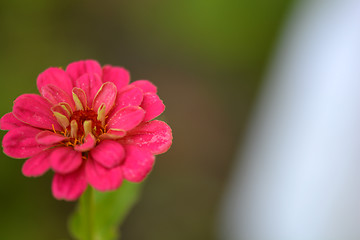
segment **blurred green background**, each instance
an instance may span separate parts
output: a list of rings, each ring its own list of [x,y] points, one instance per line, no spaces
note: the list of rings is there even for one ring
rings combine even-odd
[[[106,0],[54,1],[5,0],[0,2],[0,74],[1,78],[0,115],[11,111],[13,101],[19,94],[36,92],[36,76],[50,66],[65,66],[70,62],[82,59],[94,58],[101,63],[124,66],[131,72],[132,80],[149,79],[158,86],[159,92],[167,107],[163,116],[173,129],[174,141],[170,152],[157,157],[157,164],[145,183],[141,199],[121,228],[123,240],[185,240],[207,240],[216,239],[216,229],[219,206],[231,168],[236,148],[240,144],[266,68],[267,63],[292,2],[288,0],[186,0],[175,1],[153,0],[115,1]],[[36,179],[25,178],[21,173],[22,160],[11,159],[2,154],[0,164],[0,239],[34,239],[38,240],[69,239],[66,221],[75,204],[56,200],[51,195],[51,173]]]

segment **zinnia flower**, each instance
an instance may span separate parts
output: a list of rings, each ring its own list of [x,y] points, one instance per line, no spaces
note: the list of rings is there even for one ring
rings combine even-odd
[[[115,190],[119,187],[124,179],[133,182],[141,182],[152,169],[156,155],[166,152],[172,143],[172,133],[170,128],[164,121],[152,120],[164,111],[165,106],[156,93],[157,89],[153,84],[146,80],[139,80],[129,84],[130,78],[129,73],[123,68],[106,65],[102,69],[98,62],[91,60],[70,63],[65,71],[56,67],[49,68],[39,75],[37,79],[37,86],[41,95],[31,94],[25,94],[18,97],[14,102],[13,111],[3,116],[1,120],[1,129],[10,131],[3,137],[3,147],[4,153],[13,158],[29,158],[22,167],[22,171],[25,176],[32,177],[40,176],[50,169],[55,172],[52,184],[52,191],[55,199],[76,200],[82,194],[89,184],[99,191]]]

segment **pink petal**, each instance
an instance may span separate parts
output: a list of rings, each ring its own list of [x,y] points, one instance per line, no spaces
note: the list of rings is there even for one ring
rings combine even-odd
[[[36,140],[38,144],[45,145],[53,145],[58,143],[64,140],[68,139],[68,138],[64,136],[57,133],[52,132],[48,131],[43,131],[36,135]]]
[[[74,101],[76,105],[76,110],[85,110],[88,106],[87,101],[87,97],[85,91],[80,88],[75,87],[74,89],[73,87],[73,95]]]
[[[142,108],[133,106],[129,106],[121,109],[112,116],[107,125],[110,130],[112,128],[117,129],[121,129],[127,131],[132,129],[141,123],[141,122],[144,118],[145,114],[145,112]]]
[[[100,65],[97,61],[93,60],[84,60],[80,61],[74,62],[67,66],[66,71],[72,79],[74,81],[75,81],[80,77],[85,74],[97,74],[101,79],[102,75],[102,70]]]
[[[59,124],[64,130],[69,126],[70,122],[68,117],[58,112],[54,111],[53,113]]]
[[[54,128],[59,131],[63,129],[58,123],[51,110],[51,104],[47,100],[42,97],[38,95],[32,94],[25,94],[20,96],[15,100],[13,109],[13,113],[16,118],[23,122],[35,127],[43,129],[52,129]]]
[[[79,152],[85,152],[90,150],[94,148],[96,144],[96,140],[94,136],[91,133],[87,135],[84,140],[84,143],[80,145],[76,145],[73,149]]]
[[[171,128],[164,122],[156,120],[150,122],[144,123],[140,125],[131,131],[126,134],[128,135],[121,139],[121,143],[131,145],[137,145],[138,147],[147,149],[153,154],[160,154],[166,152],[170,147],[172,143],[172,133]]]
[[[119,92],[115,102],[115,104],[109,116],[110,117],[122,108],[130,106],[140,106],[143,100],[143,93],[141,89],[133,86],[129,86],[124,88],[121,92]]]
[[[79,168],[82,162],[82,154],[79,152],[75,151],[70,147],[58,147],[54,148],[50,156],[49,157],[50,163],[53,170],[58,173],[65,174],[72,172],[75,170]]]
[[[155,93],[157,92],[157,87],[149,81],[147,80],[137,80],[130,84],[137,87],[143,90],[144,93],[150,92]]]
[[[100,164],[95,161],[91,158],[90,154],[86,164],[86,176],[88,183],[94,187],[96,189],[100,191],[104,191],[113,190],[117,189],[121,184],[123,180],[122,172],[120,167],[115,167],[110,169],[104,167]]]
[[[143,121],[147,122],[157,117],[158,116],[165,110],[165,106],[160,98],[159,98],[157,94],[148,92],[150,93],[144,93],[144,98],[142,103],[141,106],[145,111],[145,116]]]
[[[109,139],[114,140],[124,137],[126,135],[126,131],[119,129],[109,129],[107,132],[99,136],[99,139],[102,140]]]
[[[79,198],[84,191],[86,190],[87,184],[84,169],[84,167],[80,167],[79,169],[75,171],[68,174],[63,174],[55,173],[52,184],[52,191],[55,198],[60,200],[61,199],[67,200],[69,201],[73,201]]]
[[[148,174],[151,171],[154,164],[155,158],[151,153],[143,149],[137,148],[139,147],[128,145],[130,146],[125,146],[126,156],[125,160],[122,166],[123,175],[126,180],[133,182],[141,182]]]
[[[9,130],[23,126],[28,126],[28,125],[22,122],[15,117],[12,112],[5,114],[0,120],[0,129],[3,130]]]
[[[105,167],[110,168],[117,166],[121,163],[124,158],[125,153],[124,150],[123,146],[119,143],[115,141],[109,140],[104,140],[95,148],[91,151],[91,155],[95,161],[96,161],[101,164]]]
[[[66,116],[69,120],[73,112],[69,104],[65,103],[61,103],[59,104],[58,104],[52,107],[51,110],[53,113],[56,112],[61,114],[65,116]]]
[[[107,65],[103,67],[103,82],[111,82],[115,84],[118,90],[122,89],[123,87],[127,86],[130,80],[130,76],[129,72],[125,69],[120,67],[115,67],[108,65]]]
[[[111,82],[107,82],[102,85],[94,100],[93,105],[93,110],[96,112],[98,112],[99,107],[103,104],[105,104],[105,115],[107,115],[114,105],[117,95],[117,90],[116,86],[112,83]]]
[[[48,157],[51,153],[52,150],[45,150],[25,161],[25,162],[22,167],[22,172],[24,176],[31,177],[35,177],[43,175],[44,173],[50,169],[50,162],[48,158]]]
[[[85,74],[83,75],[75,81],[75,86],[81,88],[85,93],[87,97],[87,100],[88,106],[91,106],[94,98],[99,90],[102,84],[100,77],[96,74],[92,73],[88,74]]]
[[[41,152],[45,147],[37,143],[35,138],[38,133],[43,131],[29,126],[24,126],[22,127],[15,128],[11,130],[4,136],[2,144],[3,144],[3,150],[5,154],[14,158],[26,158],[31,157]]]
[[[71,95],[70,95],[60,88],[52,84],[50,84],[43,87],[42,87],[41,91],[41,95],[49,101],[52,105],[56,105],[60,103],[66,103],[70,105],[72,110],[76,109],[74,108],[75,106],[72,98]]]
[[[40,93],[41,89],[45,86],[49,84],[52,84],[64,90],[66,93],[71,94],[71,93],[73,86],[71,79],[65,71],[59,68],[51,67],[46,70],[38,76],[37,81],[37,86]]]

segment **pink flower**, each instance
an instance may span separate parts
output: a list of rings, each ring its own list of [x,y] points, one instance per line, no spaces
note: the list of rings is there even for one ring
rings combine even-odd
[[[152,169],[156,155],[166,152],[172,144],[172,133],[170,128],[164,121],[152,120],[164,111],[165,106],[156,93],[157,89],[153,84],[146,80],[139,80],[129,84],[130,77],[128,72],[123,68],[106,65],[102,69],[98,62],[91,60],[70,63],[65,71],[59,68],[49,68],[39,75],[37,79],[37,86],[41,96],[34,94],[25,94],[20,96],[15,100],[12,112],[3,116],[1,120],[1,129],[10,131],[3,137],[3,149],[5,154],[14,158],[29,158],[23,165],[22,171],[25,176],[32,177],[40,176],[51,168],[55,173],[52,184],[52,191],[55,199],[76,200],[84,192],[88,184],[100,191],[116,190],[124,179],[133,182],[141,182]]]

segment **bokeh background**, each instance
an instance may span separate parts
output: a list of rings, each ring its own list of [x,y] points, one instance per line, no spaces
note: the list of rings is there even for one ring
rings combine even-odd
[[[153,0],[117,1],[104,0],[56,1],[0,0],[0,115],[11,111],[13,100],[22,93],[36,93],[36,76],[50,66],[65,66],[70,62],[82,59],[97,59],[100,63],[123,66],[131,72],[132,80],[149,79],[158,86],[160,96],[166,104],[166,111],[162,116],[173,129],[174,140],[172,148],[168,153],[158,156],[155,168],[144,184],[142,197],[121,228],[123,240],[137,239],[154,240],[168,239],[175,240],[207,240],[216,239],[220,203],[229,177],[237,147],[242,141],[268,61],[282,26],[292,4],[291,0],[187,0],[175,1]],[[11,159],[0,153],[0,227],[1,239],[34,239],[38,240],[69,239],[66,222],[75,204],[56,200],[51,195],[51,172],[40,178],[30,179],[21,175],[21,167],[24,161]]]

